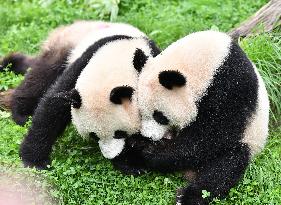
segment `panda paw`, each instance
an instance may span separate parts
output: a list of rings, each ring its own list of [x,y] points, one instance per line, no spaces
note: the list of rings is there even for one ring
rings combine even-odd
[[[148,171],[147,170],[143,168],[139,167],[131,166],[127,164],[123,163],[121,163],[113,162],[113,164],[114,168],[115,168],[124,174],[128,175],[132,175],[136,176],[144,174]]]
[[[38,170],[46,170],[48,169],[48,165],[50,165],[50,160],[43,160],[34,162],[23,160],[22,159],[24,167],[27,168],[36,168]]]
[[[12,115],[12,117],[15,123],[21,126],[22,126],[28,121],[29,117],[28,115],[21,115],[17,113],[13,112]]]

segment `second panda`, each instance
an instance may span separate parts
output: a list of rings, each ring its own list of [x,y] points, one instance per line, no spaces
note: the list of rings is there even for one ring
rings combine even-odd
[[[227,34],[214,31],[204,31],[191,34],[172,44],[160,54],[154,58],[150,58],[145,65],[139,78],[138,87],[138,103],[142,119],[142,136],[128,138],[129,162],[136,160],[140,162],[136,167],[132,167],[132,171],[146,169],[164,172],[189,171],[196,173],[196,177],[184,188],[178,190],[177,199],[177,204],[186,205],[200,205],[207,204],[215,197],[225,197],[231,188],[236,185],[248,166],[252,157],[263,149],[268,135],[269,103],[267,92],[263,81],[256,68],[236,42]],[[129,172],[130,163],[119,168],[125,172]],[[204,190],[210,193],[209,197],[203,199],[202,194]]]

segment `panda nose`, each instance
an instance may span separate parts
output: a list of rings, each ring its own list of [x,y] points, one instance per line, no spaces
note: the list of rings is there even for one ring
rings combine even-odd
[[[153,114],[153,117],[156,122],[162,125],[168,125],[169,121],[167,118],[161,111],[155,110]]]
[[[128,135],[126,131],[118,130],[116,131],[115,132],[113,138],[116,139],[120,139],[128,137]]]
[[[96,133],[94,132],[90,132],[92,133],[89,133],[90,138],[96,141],[100,140],[99,139]]]

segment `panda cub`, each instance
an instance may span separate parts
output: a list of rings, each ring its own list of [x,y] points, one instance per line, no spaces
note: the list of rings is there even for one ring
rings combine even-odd
[[[118,155],[123,149],[125,142],[125,137],[139,131],[140,121],[134,92],[137,88],[137,82],[138,74],[149,57],[155,56],[160,52],[155,44],[136,28],[126,24],[97,22],[88,23],[82,30],[79,24],[67,26],[56,30],[47,41],[55,44],[48,50],[48,43],[45,43],[43,51],[36,59],[36,64],[28,64],[30,57],[24,56],[22,61],[15,61],[32,67],[27,74],[23,83],[15,92],[14,99],[15,107],[19,108],[16,112],[22,122],[26,121],[26,116],[32,115],[32,124],[20,147],[20,156],[25,166],[45,169],[50,162],[50,155],[52,147],[59,135],[61,135],[67,125],[72,121],[79,133],[85,136],[91,135],[99,137],[99,145],[104,156],[110,159]],[[19,88],[24,91],[23,96],[18,92]],[[15,55],[5,59],[15,60]],[[29,109],[29,101],[33,107]],[[147,58],[137,58],[141,55]],[[40,58],[47,55],[49,58]],[[50,59],[56,59],[50,63]],[[57,42],[58,49],[54,42]],[[44,65],[41,69],[39,65]],[[75,33],[76,29],[79,34]]]
[[[242,176],[252,157],[261,151],[265,144],[268,134],[269,102],[267,92],[263,81],[254,65],[247,57],[237,43],[224,33],[213,31],[204,31],[191,34],[175,42],[154,58],[150,58],[145,65],[138,81],[138,103],[142,119],[142,127],[141,132],[143,136],[153,140],[145,142],[142,137],[131,138],[130,146],[134,150],[134,145],[143,144],[143,148],[137,158],[142,155],[143,168],[165,172],[176,171],[192,171],[196,173],[196,177],[186,188],[178,190],[177,204],[191,205],[198,204],[207,204],[213,197],[225,197],[231,188],[235,186]],[[202,198],[202,189],[211,193],[210,197]]]
[[[23,81],[14,91],[11,98],[11,102],[12,118],[17,124],[22,125],[27,121],[28,117],[32,115],[40,99],[47,90],[61,74],[67,66],[67,59],[71,50],[84,38],[91,32],[101,30],[110,26],[118,26],[122,24],[114,24],[98,21],[77,21],[70,25],[60,26],[50,33],[47,39],[42,44],[39,54],[35,56],[30,56],[19,53],[13,53],[7,56],[2,60],[0,70],[10,65],[10,69],[16,73],[25,74],[25,77]]]

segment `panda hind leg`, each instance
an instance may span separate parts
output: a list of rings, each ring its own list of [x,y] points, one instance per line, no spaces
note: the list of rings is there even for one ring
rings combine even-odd
[[[16,53],[16,52],[8,55],[1,60],[0,71],[1,71],[7,67],[12,71],[17,74],[25,74],[28,68],[32,66],[34,59],[34,58],[21,53]]]
[[[177,205],[205,205],[212,201],[215,197],[221,198],[225,197],[228,193],[230,189],[236,185],[244,173],[246,168],[249,163],[249,148],[245,145],[241,145],[240,147],[235,149],[231,151],[226,155],[225,154],[211,162],[206,165],[200,169],[197,176],[195,180],[193,181],[185,188],[180,189],[177,191],[176,202]],[[203,198],[203,190],[207,191],[206,193],[210,192],[210,196],[206,195]]]
[[[50,64],[49,59],[43,56],[40,56],[35,59],[31,70],[27,72],[23,81],[15,90],[11,98],[11,105],[12,115],[13,119],[17,124],[22,125],[27,121],[29,116],[32,116],[40,100],[46,92],[55,81],[61,74],[65,68],[66,64],[65,65],[66,57],[62,58]]]

